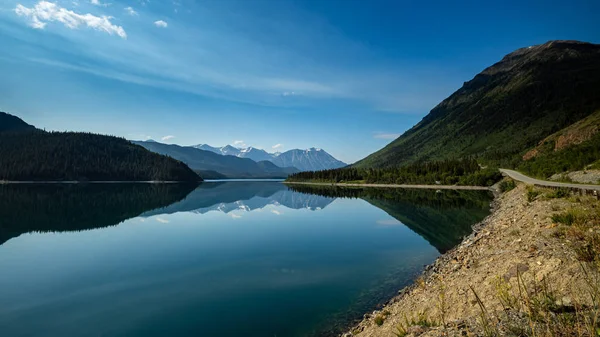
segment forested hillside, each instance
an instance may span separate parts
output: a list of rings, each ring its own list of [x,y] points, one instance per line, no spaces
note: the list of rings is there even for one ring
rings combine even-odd
[[[11,125],[17,128],[4,128],[4,132],[0,132],[0,180],[17,181],[198,181],[202,179],[183,163],[174,159],[151,152],[122,138],[88,133],[64,132],[46,132],[29,127],[23,128],[22,123],[15,123],[15,116],[4,114],[0,118],[0,125]]]
[[[516,167],[521,164],[523,155],[542,140],[556,132],[588,116],[600,108],[600,45],[571,41],[553,41],[544,44],[520,49],[506,56],[499,62],[481,72],[433,109],[423,120],[390,144],[355,164],[356,168],[387,167],[410,164],[415,162],[454,158],[473,157],[483,164],[510,167]]]
[[[403,166],[380,168],[367,168],[353,167],[312,172],[301,172],[291,175],[286,181],[293,182],[359,183],[398,184],[427,184],[460,185],[489,186],[501,179],[501,174],[495,169],[482,169],[474,159],[469,158],[460,160],[449,160],[418,163]]]

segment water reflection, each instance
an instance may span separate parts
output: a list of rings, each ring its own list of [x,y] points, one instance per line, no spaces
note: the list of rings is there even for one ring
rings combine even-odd
[[[138,216],[146,211],[167,206],[183,199],[198,186],[193,184],[10,184],[4,185],[0,184],[0,245],[12,238],[28,232],[52,232],[79,231],[116,225],[126,220]]]
[[[412,281],[423,267],[469,232],[472,224],[482,219],[488,212],[490,197],[487,193],[462,191],[343,189],[297,187],[289,188],[278,182],[221,182],[202,184],[198,187],[182,185],[22,185],[0,186],[0,225],[3,243],[0,248],[0,325],[7,336],[239,336],[335,336],[350,322],[390,298],[398,289]]]

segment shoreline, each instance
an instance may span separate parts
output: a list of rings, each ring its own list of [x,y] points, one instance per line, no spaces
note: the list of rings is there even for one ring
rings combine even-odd
[[[529,200],[527,185],[520,182],[515,189],[502,193],[491,187],[495,197],[491,204],[491,213],[482,221],[473,225],[473,232],[454,248],[438,257],[432,264],[426,266],[414,282],[402,289],[381,308],[364,314],[363,318],[350,324],[343,337],[358,336],[362,337],[393,336],[400,330],[407,333],[401,336],[425,336],[482,335],[481,307],[478,302],[480,298],[490,321],[494,320],[501,329],[507,328],[511,320],[524,320],[522,311],[512,309],[507,312],[498,293],[499,283],[516,290],[520,282],[538,284],[549,280],[555,290],[560,292],[561,300],[588,305],[583,298],[578,297],[577,290],[586,288],[585,276],[569,242],[557,236],[562,226],[551,219],[551,215],[576,207],[580,204],[566,198],[550,198],[541,194],[533,200]],[[590,197],[586,202],[598,203]],[[428,322],[432,325],[417,323]]]
[[[466,190],[483,190],[494,191],[493,187],[475,186],[451,185],[427,185],[423,184],[419,185],[397,184],[370,184],[348,183],[327,183],[305,182],[290,182],[284,181],[283,184],[302,185],[324,186],[347,187],[364,187],[387,188],[395,188],[418,189],[423,189]]]
[[[198,182],[190,181],[0,181],[0,185],[23,184],[176,184],[201,183],[204,181],[196,181]]]

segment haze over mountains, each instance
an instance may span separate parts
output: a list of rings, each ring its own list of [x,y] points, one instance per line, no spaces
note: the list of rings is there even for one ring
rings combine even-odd
[[[252,147],[240,148],[229,145],[221,147],[215,147],[205,144],[200,144],[193,147],[200,149],[209,151],[223,155],[230,155],[242,158],[248,158],[257,161],[270,161],[280,167],[294,167],[301,171],[315,171],[339,168],[347,166],[347,164],[335,158],[325,151],[314,147],[306,150],[294,149],[281,153],[282,152],[269,153],[265,150]]]
[[[210,179],[235,178],[285,178],[289,175],[300,171],[321,170],[345,167],[346,164],[336,159],[323,150],[314,148],[306,150],[292,150],[281,153],[269,153],[263,150],[252,147],[244,148],[239,148],[229,145],[221,147],[214,147],[204,144],[193,146],[183,146],[159,143],[153,140],[146,141],[133,141],[133,143],[140,145],[151,151],[172,157],[185,163],[191,168],[199,173],[202,177]]]

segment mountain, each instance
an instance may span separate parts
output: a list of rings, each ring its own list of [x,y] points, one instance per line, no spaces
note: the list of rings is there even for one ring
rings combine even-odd
[[[268,153],[264,150],[251,147],[247,147],[249,148],[241,149],[240,152],[239,157],[251,159],[257,162],[264,161],[272,161],[274,156],[273,155]],[[288,166],[294,166],[292,165],[285,165]]]
[[[264,150],[252,147],[242,148],[237,148],[230,145],[222,147],[215,147],[205,144],[200,144],[192,147],[223,155],[230,155],[242,158],[248,158],[257,162],[264,161],[269,161],[280,167],[294,167],[301,171],[323,170],[340,168],[348,165],[338,160],[323,150],[313,148],[306,150],[293,149],[282,153],[278,152],[274,153],[269,153]]]
[[[225,177],[230,178],[285,178],[291,173],[297,172],[296,168],[283,168],[271,165],[260,164],[250,159],[237,157],[232,155],[223,155],[196,147],[190,147],[166,144],[149,141],[134,141],[133,143],[140,145],[153,152],[169,156],[185,163],[194,170],[200,172],[202,176],[205,173],[212,177],[215,173],[220,174],[219,178]],[[231,151],[231,150],[224,146],[225,151]]]
[[[202,181],[200,177],[182,162],[153,153],[122,138],[88,133],[66,132],[47,132],[36,129],[16,117],[6,114],[0,114],[0,123],[2,130],[0,136],[0,180],[17,181],[175,181]]]
[[[545,44],[523,48],[507,55],[497,63],[487,68],[438,105],[416,125],[385,147],[355,164],[358,168],[398,166],[418,162],[471,156],[486,164],[517,166],[521,164],[523,155],[545,138],[585,118],[600,108],[600,45],[573,41],[551,41]]]
[[[0,132],[13,131],[19,131],[34,130],[35,127],[26,123],[21,119],[15,116],[8,114],[4,112],[0,112]]]
[[[291,166],[295,167],[301,171],[316,171],[340,168],[348,165],[336,159],[322,149],[311,148],[307,150],[302,150],[296,149],[287,151],[273,158],[272,162],[278,166],[282,167]]]

